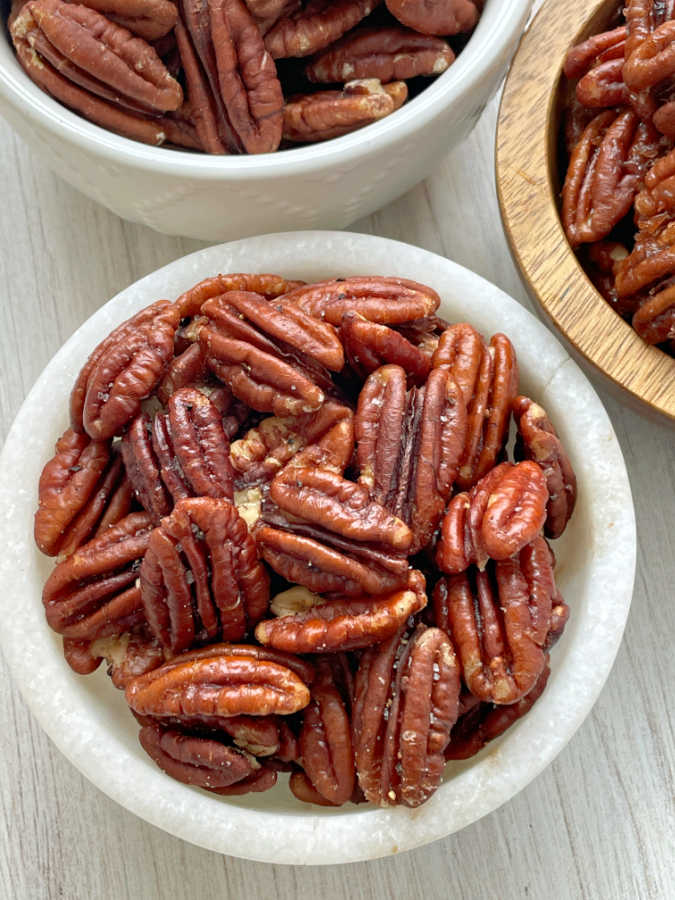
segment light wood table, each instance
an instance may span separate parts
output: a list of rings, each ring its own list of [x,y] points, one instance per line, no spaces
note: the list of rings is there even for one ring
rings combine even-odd
[[[292,868],[238,861],[188,845],[135,818],[95,789],[55,750],[26,709],[3,664],[0,676],[0,899],[95,900],[133,898],[273,898],[471,898],[475,900],[598,898],[613,900],[675,897],[675,831],[673,763],[675,596],[675,431],[646,421],[614,401],[600,388],[626,457],[637,510],[639,549],[635,594],[625,639],[606,687],[591,715],[551,767],[506,806],[460,833],[422,849],[393,858],[341,867]],[[103,301],[146,273],[202,245],[196,242],[165,237],[122,221],[78,194],[40,165],[4,123],[0,126],[0,440],[39,372],[62,343]],[[493,146],[496,105],[492,103],[469,140],[446,159],[435,175],[403,198],[352,228],[413,243],[451,258],[488,278],[526,305],[530,305],[503,239],[493,180]]]

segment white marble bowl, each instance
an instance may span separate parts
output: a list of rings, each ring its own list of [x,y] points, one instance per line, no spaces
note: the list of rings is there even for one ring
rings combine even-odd
[[[607,414],[589,382],[557,341],[529,312],[494,286],[460,266],[419,248],[375,237],[344,233],[307,232],[265,236],[205,249],[170,264],[129,287],[96,312],[62,347],[42,373],[16,418],[0,460],[0,536],[4,550],[0,558],[0,641],[16,682],[32,712],[58,747],[87,778],[121,805],[155,825],[196,844],[227,854],[275,863],[324,864],[371,859],[411,849],[454,832],[497,808],[521,790],[553,760],[588,714],[609,673],[622,636],[632,594],[636,546],[634,512],[622,454]],[[67,423],[67,398],[79,368],[98,341],[120,322],[159,297],[173,298],[200,279],[220,271],[269,271],[307,280],[371,273],[418,279],[434,287],[442,296],[441,314],[453,321],[469,320],[486,335],[503,330],[515,344],[521,371],[521,389],[545,405],[569,449],[579,480],[579,503],[564,538],[555,543],[558,582],[572,612],[566,632],[552,654],[552,675],[542,697],[527,716],[470,761],[448,764],[443,785],[425,806],[415,810],[347,806],[334,810],[309,807],[293,799],[282,777],[273,792],[226,799],[170,780],[143,752],[137,740],[138,726],[102,670],[88,677],[76,676],[63,661],[60,639],[47,628],[40,599],[42,586],[53,564],[33,547],[32,528],[39,474]]]
[[[342,228],[385,205],[428,175],[451,148],[466,136],[497,87],[524,26],[532,0],[487,0],[482,17],[469,43],[452,66],[417,97],[390,116],[352,134],[316,145],[259,156],[210,156],[147,146],[108,132],[73,113],[39,89],[20,68],[5,29],[0,27],[0,111],[41,160],[77,189],[120,216],[166,233],[213,241],[239,238],[266,231],[311,228]]]

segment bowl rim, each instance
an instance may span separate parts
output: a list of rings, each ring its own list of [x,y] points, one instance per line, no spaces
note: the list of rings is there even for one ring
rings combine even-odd
[[[314,231],[275,234],[204,248],[157,270],[119,293],[87,319],[47,364],[17,414],[0,457],[0,531],[7,551],[0,558],[0,614],[8,625],[0,631],[0,643],[15,682],[38,722],[65,756],[102,791],[134,814],[181,838],[219,852],[267,862],[295,864],[329,864],[372,859],[420,846],[459,830],[507,801],[537,776],[563,748],[590,711],[609,674],[622,637],[632,597],[636,551],[635,518],[627,472],[619,444],[602,403],[583,373],[546,328],[520,304],[469,270],[428,251],[388,239],[351,233]],[[426,279],[460,304],[481,327],[481,318],[493,328],[497,308],[500,325],[520,337],[519,354],[532,378],[541,384],[540,403],[555,402],[560,424],[583,430],[584,447],[570,449],[582,483],[601,490],[602,503],[588,503],[588,532],[580,542],[588,556],[587,589],[593,609],[579,610],[576,621],[587,626],[580,641],[573,622],[553,656],[553,671],[543,699],[513,728],[460,770],[420,809],[350,808],[288,815],[251,809],[170,780],[135,748],[133,754],[109,725],[106,707],[91,703],[86,679],[75,677],[63,660],[59,645],[47,627],[39,599],[23,605],[23,618],[16,616],[16,585],[40,584],[44,560],[33,546],[30,529],[38,484],[25,481],[40,469],[68,413],[53,401],[69,385],[95,342],[126,317],[172,288],[171,296],[214,271],[244,271],[268,265],[282,271],[286,260],[288,277],[325,276],[347,261],[344,274],[388,272],[401,277],[423,271]],[[46,430],[35,436],[36,415]],[[577,564],[568,567],[568,577],[577,578]],[[586,451],[588,441],[600,448],[594,455]],[[573,410],[572,396],[581,404]]]
[[[509,246],[530,294],[562,335],[584,359],[624,392],[658,415],[675,422],[675,359],[645,341],[610,307],[588,278],[567,241],[559,216],[550,150],[563,63],[566,52],[594,19],[616,4],[615,0],[571,0],[562,19],[553,4],[544,4],[532,21],[513,58],[500,103],[496,135],[495,169],[500,210]],[[542,46],[551,64],[541,67]]]
[[[446,72],[432,82],[415,98],[390,115],[350,134],[313,145],[259,155],[211,156],[190,151],[151,146],[116,134],[90,122],[73,112],[36,86],[17,62],[8,35],[6,41],[13,65],[4,65],[0,57],[0,93],[10,105],[55,134],[116,165],[126,164],[140,170],[180,175],[200,179],[222,176],[236,180],[257,176],[279,175],[279,167],[283,172],[314,171],[359,155],[369,155],[396,139],[411,135],[423,127],[458,97],[470,95],[480,78],[504,65],[506,51],[522,30],[534,0],[512,0],[507,4],[493,0],[488,4],[469,42]]]

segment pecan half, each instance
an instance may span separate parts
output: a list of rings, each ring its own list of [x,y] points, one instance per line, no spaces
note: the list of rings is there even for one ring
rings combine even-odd
[[[380,0],[311,0],[304,8],[277,21],[265,36],[265,46],[274,59],[289,57],[305,57],[329,46],[372,12],[375,7],[379,5]]]
[[[632,90],[638,92],[651,88],[675,74],[675,21],[670,20],[662,23],[643,39],[628,56],[623,67],[623,75],[626,85]]]
[[[567,454],[545,410],[529,398],[520,395],[514,402],[513,411],[518,431],[515,452],[516,460],[527,459],[535,461],[541,468],[545,476],[549,496],[544,531],[549,538],[557,538],[562,534],[572,514],[576,502],[577,488],[576,476]]]
[[[487,348],[481,335],[469,323],[456,323],[444,330],[441,335],[436,349],[432,357],[432,368],[444,367],[449,369],[453,379],[462,391],[466,404],[470,404],[476,391],[477,382],[484,354]]]
[[[440,580],[433,592],[434,623],[449,634],[457,650],[465,683],[471,692],[481,700],[497,704],[513,704],[531,690],[546,665],[545,647],[551,624],[553,602],[558,599],[553,573],[551,553],[543,538],[538,537],[516,556],[493,564],[484,573],[473,568],[464,573]]]
[[[369,27],[353,31],[316,56],[306,67],[305,74],[310,81],[330,83],[375,78],[383,83],[407,79],[412,77],[438,75],[445,71],[456,57],[446,41],[400,27],[379,28]]]
[[[68,429],[57,441],[54,457],[46,464],[41,474],[38,489],[38,508],[35,515],[34,535],[37,546],[44,554],[67,556],[87,541],[122,519],[129,513],[132,499],[131,486],[125,475],[121,459],[107,442],[91,441],[87,436]]]
[[[258,294],[264,297],[268,300],[272,300],[301,286],[305,282],[288,280],[281,276],[272,274],[244,273],[230,273],[215,275],[204,279],[179,296],[175,303],[179,309],[181,318],[199,315],[202,306],[207,300],[215,298],[232,291],[241,291]]]
[[[320,795],[333,805],[341,805],[350,799],[354,791],[355,775],[350,722],[348,712],[337,688],[331,683],[319,683],[312,687],[310,703],[302,712],[302,724],[299,736],[299,747],[303,768],[312,785]]]
[[[354,713],[352,727],[357,772],[359,783],[367,799],[381,805],[401,804],[416,808],[430,797],[439,786],[445,762],[443,754],[452,728],[457,718],[460,683],[457,661],[450,641],[440,629],[419,625],[411,635],[401,631],[380,647],[367,650],[362,656],[356,676]]]
[[[356,312],[347,312],[343,317],[340,329],[340,334],[349,366],[359,376],[363,378],[380,367],[389,363],[403,368],[411,382],[418,385],[423,384],[429,373],[431,366],[431,357],[409,341],[399,332],[387,326],[369,321]]]
[[[217,643],[202,647],[194,648],[170,659],[163,665],[165,671],[173,667],[188,662],[223,656],[230,657],[250,657],[254,660],[269,661],[288,669],[295,673],[301,681],[308,685],[315,681],[315,667],[306,660],[300,658],[296,655],[267,647],[250,644]]]
[[[116,688],[123,690],[132,679],[156,668],[165,661],[164,649],[149,632],[145,625],[131,632],[97,639],[90,644],[90,653],[97,659],[105,659],[108,664],[107,672]]]
[[[175,25],[178,17],[177,8],[171,0],[87,0],[86,6],[106,15],[110,20],[134,33],[147,41],[155,41],[170,33]]]
[[[675,339],[675,288],[672,284],[642,301],[632,319],[632,325],[638,333],[648,344],[660,344]]]
[[[361,392],[355,422],[355,433],[357,441],[357,460],[360,471],[359,481],[367,487],[373,500],[387,508],[409,526],[414,536],[408,552],[413,555],[427,545],[440,521],[453,485],[466,437],[466,410],[463,395],[445,368],[433,369],[425,385],[406,393],[406,372],[398,366],[385,366],[373,373],[367,380]]]
[[[450,573],[462,572],[474,563],[483,570],[489,558],[503,560],[518,552],[539,534],[546,519],[549,495],[545,476],[538,463],[528,460],[514,465],[505,462],[492,470],[468,493],[457,494],[450,502],[442,524],[441,538],[437,547],[436,561],[442,571]]]
[[[244,521],[228,500],[202,497],[179,501],[170,515],[152,532],[140,573],[142,600],[148,622],[153,633],[162,644],[175,652],[188,648],[194,643],[220,639],[237,640],[265,614],[269,598],[269,580],[257,557],[256,547]]]
[[[208,379],[208,374],[205,361],[198,343],[191,343],[187,348],[177,355],[170,361],[163,378],[157,389],[157,397],[161,403],[166,404],[171,394],[183,387],[206,383]]]
[[[313,607],[307,611],[262,622],[256,627],[255,636],[263,644],[294,653],[326,653],[367,647],[385,640],[400,629],[410,617],[427,604],[423,575],[415,570],[410,571],[407,588],[385,595],[360,597],[355,599],[336,600]]]
[[[434,35],[452,35],[467,32],[473,29],[478,20],[482,6],[481,0],[386,0],[387,7],[394,17],[403,24],[423,34]]]
[[[132,513],[77,550],[54,569],[44,587],[43,600],[47,621],[51,628],[66,637],[83,640],[123,633],[143,621],[140,591],[135,585],[141,560],[148,545],[152,524],[151,517],[146,513]]]
[[[576,96],[579,102],[586,108],[595,109],[618,106],[624,106],[629,103],[631,95],[623,79],[623,56],[609,59],[595,66],[580,79],[576,87]]]
[[[394,98],[377,78],[350,80],[342,90],[329,90],[292,96],[285,104],[283,116],[283,136],[285,140],[298,143],[323,141],[344,135],[367,125],[390,114],[404,101],[405,97],[397,104]]]
[[[132,422],[120,443],[121,453],[128,477],[138,500],[146,511],[150,513],[155,523],[170,513],[173,504],[165,485],[161,478],[159,462],[152,444],[152,420],[148,413],[141,413]]]
[[[65,660],[73,671],[81,675],[86,675],[90,674],[98,668],[102,660],[101,656],[97,656],[91,652],[91,641],[87,640],[77,640],[70,638],[63,638],[63,651]]]
[[[296,305],[309,315],[338,327],[345,313],[353,310],[370,321],[392,325],[404,324],[433,314],[440,304],[440,298],[433,288],[405,279],[371,276],[359,276],[322,282],[297,288],[284,296],[284,303]]]
[[[639,294],[645,295],[660,290],[659,284],[675,275],[675,222],[668,220],[664,223],[657,224],[654,229],[648,227],[638,233],[631,254],[615,263],[615,283],[617,294],[620,299],[629,298]]]
[[[128,422],[138,414],[142,400],[148,397],[155,390],[173,353],[174,334],[179,320],[178,310],[167,301],[158,301],[117,328],[94,350],[79,375],[71,395],[71,422],[75,431],[85,431],[95,440],[104,440],[120,432]]]
[[[565,59],[563,70],[567,78],[572,79],[580,78],[597,65],[612,59],[623,59],[627,34],[627,28],[624,24],[618,27],[592,36],[569,50]]]

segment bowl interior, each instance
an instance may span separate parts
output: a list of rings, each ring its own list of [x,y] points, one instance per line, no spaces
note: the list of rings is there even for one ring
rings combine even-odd
[[[588,713],[609,672],[620,641],[631,598],[635,559],[635,528],[630,489],[619,445],[603,406],[581,371],[544,327],[520,305],[474,274],[440,257],[417,248],[370,236],[323,231],[266,236],[205,249],[166,266],[123,291],[89,318],[49,363],[27,398],[9,434],[0,465],[0,532],[7,551],[0,560],[0,610],[5,623],[0,640],[17,684],[40,723],[64,754],[99,788],[134,813],[184,839],[221,852],[271,862],[320,864],[370,859],[418,846],[457,830],[496,808],[532,780],[558,753]],[[422,280],[438,290],[443,300],[441,314],[453,321],[469,320],[486,335],[503,330],[515,343],[521,371],[521,389],[545,405],[569,451],[579,479],[579,503],[569,528],[555,547],[558,563],[556,578],[572,610],[569,626],[552,655],[552,675],[545,693],[526,718],[471,760],[448,765],[443,785],[430,801],[418,810],[345,806],[337,810],[308,808],[293,799],[283,782],[269,793],[224,799],[170,780],[143,753],[137,741],[137,725],[103,672],[85,678],[74,675],[64,662],[59,639],[46,627],[40,599],[41,588],[53,565],[32,546],[32,522],[39,474],[67,420],[67,397],[78,370],[95,344],[117,324],[159,296],[174,297],[199,279],[220,271],[274,271],[305,280],[360,274],[386,274]]]

